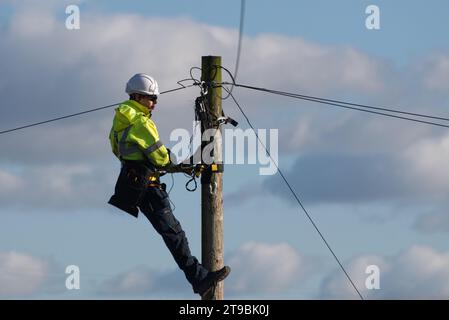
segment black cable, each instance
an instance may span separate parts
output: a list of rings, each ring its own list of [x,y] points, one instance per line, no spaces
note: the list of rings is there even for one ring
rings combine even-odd
[[[119,105],[121,103],[117,103],[113,104],[97,108],[77,113],[60,117],[39,122],[10,129],[2,131],[0,131],[0,134],[3,134],[23,129],[39,125],[64,119],[92,112],[108,108]]]
[[[292,95],[277,93],[272,92],[272,93],[277,94],[284,96],[295,98],[303,100],[315,102],[332,106],[335,106],[347,109],[355,110],[368,113],[386,116],[389,117],[405,120],[421,123],[426,124],[442,127],[449,128],[449,125],[446,125],[438,123],[427,121],[416,119],[400,116],[390,114],[381,112],[367,110],[340,104],[328,102],[325,102],[321,100],[317,99],[298,97]]]
[[[194,174],[190,176],[191,175],[186,174],[184,175],[190,178],[187,182],[186,181],[185,187],[187,191],[192,192],[196,191],[197,187],[197,183],[196,178]],[[194,183],[194,187],[192,188],[189,187],[189,186],[192,182]]]
[[[198,71],[202,72],[202,68],[198,67],[193,66],[195,67],[191,67],[189,71],[190,77],[194,82],[194,83],[199,84],[201,83],[201,81],[193,77],[193,70],[200,70]]]
[[[235,68],[234,75],[234,79],[237,79],[237,77],[239,66],[240,58],[242,43],[242,39],[244,26],[245,12],[245,6],[246,0],[241,0],[240,20],[239,33],[238,45],[237,52]],[[232,88],[231,91],[232,93]]]
[[[167,193],[168,193],[169,196],[174,186],[174,180],[173,173],[170,173],[171,179],[171,187],[169,189]]]
[[[219,96],[220,99],[225,100],[229,97],[233,90],[234,89],[235,79],[231,72],[226,68],[220,65],[215,65],[213,66],[217,69],[220,68],[226,71],[226,72],[229,76],[230,77],[232,82],[231,83],[223,82],[220,84],[212,84],[216,87],[222,87],[224,88],[223,84],[231,84],[231,88],[229,89],[225,89],[228,93],[226,97]]]
[[[408,112],[396,109],[389,108],[383,107],[378,107],[362,104],[353,103],[344,101],[331,99],[323,98],[295,93],[292,93],[276,90],[261,88],[240,84],[234,84],[237,86],[246,88],[256,90],[284,95],[301,98],[301,97],[323,101],[354,106],[359,107],[384,111],[395,113],[410,115],[419,117],[428,118],[439,120],[449,121],[449,118],[434,116],[427,115],[416,113]]]
[[[361,299],[361,300],[365,300],[364,299],[347,272],[329,244],[325,238],[308,212],[303,205],[296,193],[293,189],[283,173],[280,169],[278,165],[271,155],[264,143],[260,139],[256,131],[251,123],[249,119],[235,98],[232,93],[230,93],[227,89],[223,87],[230,95],[241,112],[245,118],[248,124],[254,132],[259,142],[264,148],[266,152],[275,165],[280,175],[286,184],[296,200],[299,205],[302,209],[325,244],[342,270],[353,287]]]
[[[160,92],[160,95],[176,91],[181,90],[197,85],[196,83],[190,84],[192,85],[185,86],[180,83],[184,81],[191,80],[189,79],[184,79],[177,82],[177,83],[182,86],[180,88],[176,88]]]
[[[449,121],[449,118],[433,116],[422,114],[408,112],[399,110],[377,107],[370,106],[366,105],[347,102],[337,100],[327,99],[316,97],[281,91],[263,88],[240,84],[235,83],[234,86],[239,87],[250,89],[263,92],[305,100],[339,107],[349,109],[395,118],[436,126],[449,128],[449,125],[433,122],[400,116],[395,115],[381,112],[374,111],[353,107],[350,106],[358,106],[363,108],[381,110],[387,111],[393,113],[404,114],[411,115],[417,117],[428,118]],[[226,82],[222,84],[231,84]]]
[[[241,0],[240,16],[239,33],[237,51],[235,67],[233,76],[227,69],[226,69],[221,66],[217,66],[215,67],[220,67],[226,70],[226,71],[232,79],[232,83],[228,93],[225,97],[221,97],[222,101],[228,99],[234,88],[235,80],[237,77],[240,61],[241,52],[242,44],[243,34],[245,15],[245,8],[246,0]]]
[[[77,116],[96,111],[116,106],[122,103],[122,102],[118,103],[112,104],[109,105],[96,108],[68,115],[55,118],[35,123],[18,127],[1,131],[0,130],[0,134],[3,134],[23,129],[48,123],[68,118]],[[186,86],[181,85],[181,87],[161,92],[160,93],[160,94],[164,94],[184,89],[197,85],[196,83]]]
[[[173,173],[170,173],[171,179],[172,183],[171,181],[171,186],[168,191],[169,192],[167,192],[169,196],[171,195],[170,194],[173,188],[175,183],[174,180]],[[175,211],[176,207],[175,203],[172,201],[170,197],[168,197],[169,201],[171,204],[173,208],[172,209],[173,213]]]

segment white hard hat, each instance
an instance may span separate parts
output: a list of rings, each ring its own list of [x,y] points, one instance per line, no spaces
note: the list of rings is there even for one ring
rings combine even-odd
[[[156,81],[150,76],[146,74],[140,73],[135,75],[127,82],[126,89],[126,93],[130,94],[134,93],[138,93],[146,95],[159,95],[158,85]]]

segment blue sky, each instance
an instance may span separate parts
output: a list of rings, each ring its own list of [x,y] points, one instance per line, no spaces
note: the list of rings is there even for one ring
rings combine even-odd
[[[262,94],[237,88],[234,93],[257,128],[279,129],[279,164],[318,225],[366,298],[449,298],[448,212],[449,172],[446,168],[449,145],[448,130]],[[107,205],[120,166],[109,150],[107,137],[112,119],[112,109],[0,136],[0,298],[83,298],[196,299],[159,236],[143,216],[136,220]],[[233,71],[237,45],[240,1],[223,2],[207,1],[22,1],[0,1],[0,94],[4,102],[0,110],[0,130],[125,100],[124,85],[132,74],[145,71],[156,77],[162,90],[173,88],[178,80],[188,77],[189,67],[200,64],[201,55],[222,55],[224,65]],[[449,48],[446,39],[448,3],[444,1],[412,2],[402,1],[247,1],[239,80],[244,83],[378,105],[392,106],[413,112],[446,115],[449,99]],[[278,176],[260,176],[258,165],[227,165],[224,178],[225,261],[234,269],[226,285],[225,297],[261,299],[357,298],[317,234]],[[198,89],[194,88],[162,96],[154,116],[163,140],[170,146],[169,133],[175,128],[191,129],[192,105]],[[200,194],[184,190],[185,178],[177,175],[171,197],[176,205],[175,213],[187,233],[193,254],[200,256]],[[65,6],[78,3],[81,11],[81,29],[69,31],[65,27]],[[365,267],[376,263],[381,269],[381,290],[365,290]],[[81,270],[81,290],[65,290],[66,265],[77,264]],[[372,3],[380,8],[380,31],[365,29],[365,8]],[[223,103],[224,110],[246,130],[246,123],[229,99]]]
[[[447,18],[446,13],[449,8],[449,4],[443,0],[426,3],[418,1],[409,2],[397,1],[331,1],[325,0],[311,1],[304,1],[284,0],[275,5],[271,0],[263,0],[253,1],[249,0],[246,5],[247,11],[245,29],[245,34],[253,36],[264,33],[273,33],[291,36],[298,36],[316,43],[353,46],[363,51],[402,63],[414,57],[427,53],[429,48],[447,50],[449,45],[442,40],[447,24]],[[160,2],[143,2],[130,5],[122,1],[109,1],[103,0],[84,4],[85,9],[97,12],[123,13],[139,13],[151,17],[188,17],[204,23],[231,28],[238,28],[240,10],[240,1],[218,4],[213,1],[194,1],[182,2],[173,0]],[[381,31],[371,32],[359,26],[363,26],[368,15],[364,14],[366,7],[373,4],[379,6],[382,12],[381,21]]]

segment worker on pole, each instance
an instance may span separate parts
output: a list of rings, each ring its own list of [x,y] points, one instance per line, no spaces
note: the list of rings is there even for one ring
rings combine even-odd
[[[192,172],[195,166],[175,165],[169,151],[160,140],[156,125],[150,117],[156,106],[159,92],[157,83],[150,75],[139,73],[130,78],[126,86],[126,91],[130,99],[122,103],[115,111],[115,115],[109,137],[113,153],[121,162],[121,170],[115,188],[115,193],[109,201],[110,204],[138,218],[139,209],[148,219],[156,230],[162,237],[165,243],[179,267],[184,273],[194,292],[203,296],[208,294],[218,283],[226,278],[230,272],[230,268],[226,266],[218,270],[207,270],[191,253],[186,235],[171,209],[169,197],[165,189],[165,184],[160,182],[160,176],[166,172]]]

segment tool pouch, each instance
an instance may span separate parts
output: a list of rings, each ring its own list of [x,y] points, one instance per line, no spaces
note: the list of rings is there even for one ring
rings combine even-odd
[[[138,218],[138,208],[139,202],[149,182],[149,177],[154,174],[154,170],[141,161],[122,161],[122,165],[120,173],[115,186],[115,193],[110,199],[108,203]]]

